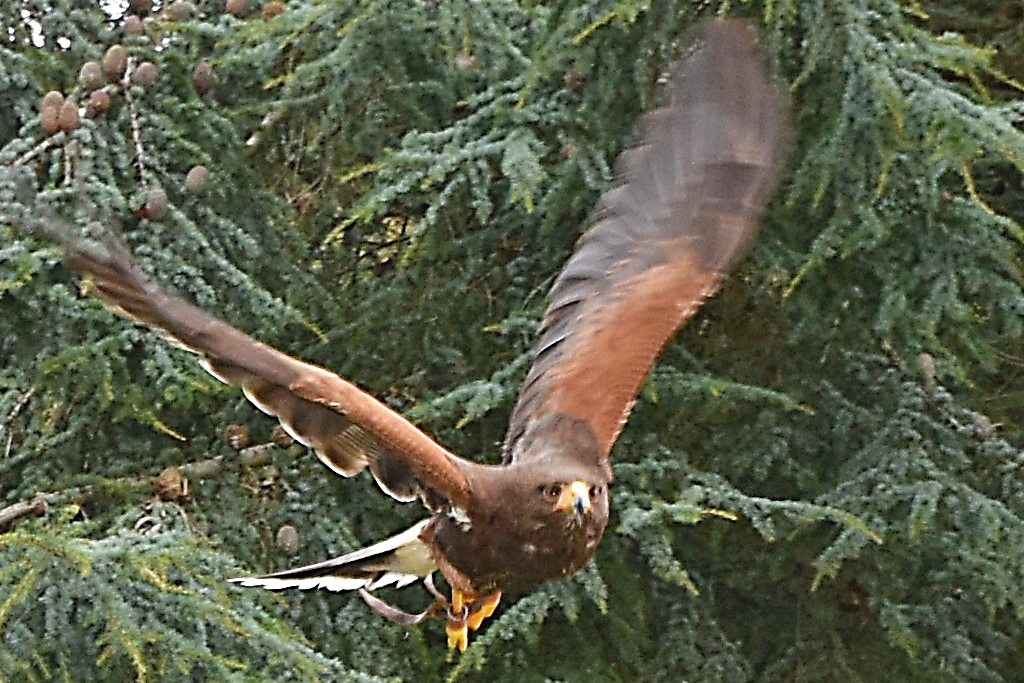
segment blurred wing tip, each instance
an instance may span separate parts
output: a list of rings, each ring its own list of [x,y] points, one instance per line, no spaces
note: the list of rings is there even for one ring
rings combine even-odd
[[[590,425],[606,455],[620,430],[642,381],[667,341],[715,290],[722,275],[739,258],[756,233],[765,204],[776,185],[788,146],[788,97],[774,74],[755,25],[743,19],[701,21],[689,37],[687,54],[670,68],[668,105],[644,115],[638,125],[639,139],[616,160],[614,186],[602,195],[590,227],[552,286],[534,361],[512,415],[504,447],[506,460],[515,458],[533,422],[556,412],[570,415]]]

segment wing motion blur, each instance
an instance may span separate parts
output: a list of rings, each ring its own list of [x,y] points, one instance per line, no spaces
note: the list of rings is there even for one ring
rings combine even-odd
[[[639,387],[666,343],[715,290],[724,272],[751,241],[781,165],[784,103],[764,63],[754,33],[744,21],[707,22],[689,56],[673,69],[670,104],[641,118],[641,145],[622,154],[616,168],[621,184],[601,197],[594,226],[585,233],[551,290],[535,358],[512,415],[504,447],[505,462],[523,457],[533,429],[542,428],[545,418],[560,413],[588,424],[606,457],[630,413]]]

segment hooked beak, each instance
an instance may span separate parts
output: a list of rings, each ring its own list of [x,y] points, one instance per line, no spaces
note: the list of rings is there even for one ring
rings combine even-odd
[[[567,511],[572,510],[578,515],[582,515],[589,512],[594,508],[589,493],[590,487],[587,483],[577,480],[563,488],[553,508],[557,511]]]

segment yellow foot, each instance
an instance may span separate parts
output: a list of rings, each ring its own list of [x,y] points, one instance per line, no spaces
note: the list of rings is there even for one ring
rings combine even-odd
[[[446,624],[447,643],[449,650],[457,648],[464,653],[468,646],[468,629],[467,624],[468,604],[472,600],[467,598],[468,596],[461,591],[453,587],[450,605],[448,612],[448,620]]]
[[[496,591],[480,599],[453,588],[446,628],[447,639],[449,650],[458,648],[460,652],[464,652],[468,646],[468,635],[470,630],[478,630],[485,619],[494,614],[502,596],[502,591]]]
[[[446,624],[447,644],[450,650],[457,648],[461,652],[465,652],[468,646],[468,629],[465,622],[456,622],[450,621]]]
[[[475,601],[472,606],[466,622],[469,629],[474,631],[479,629],[484,620],[493,615],[501,599],[502,595],[502,591],[496,591],[488,595]]]

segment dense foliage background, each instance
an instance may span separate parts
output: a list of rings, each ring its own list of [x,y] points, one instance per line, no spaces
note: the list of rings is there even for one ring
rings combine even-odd
[[[0,7],[0,166],[30,170],[42,199],[86,233],[120,228],[145,268],[162,283],[262,339],[353,378],[460,454],[494,462],[550,282],[581,232],[639,113],[657,104],[659,79],[700,16],[741,13],[762,26],[765,46],[791,96],[794,151],[753,251],[657,365],[615,450],[614,521],[594,564],[578,576],[506,603],[464,656],[446,654],[441,623],[406,631],[370,613],[357,596],[242,591],[224,579],[326,558],[400,530],[423,512],[382,497],[367,477],[339,480],[300,448],[269,445],[273,423],[156,336],[122,321],[82,293],[52,245],[7,225],[0,231],[0,680],[242,680],[789,681],[1019,681],[1024,675],[1024,454],[1022,214],[1024,3],[1017,2],[566,0],[389,0],[195,1],[9,0]],[[125,47],[125,76],[103,85],[78,71],[117,43]],[[83,106],[78,124],[69,119],[40,121],[41,97],[53,89]],[[422,590],[386,596],[414,610],[427,604]],[[96,88],[111,98],[106,111],[83,111]],[[247,431],[250,445],[239,454],[223,436]],[[184,179],[196,164],[207,168],[205,182]],[[15,202],[10,186],[0,189],[0,210]]]

